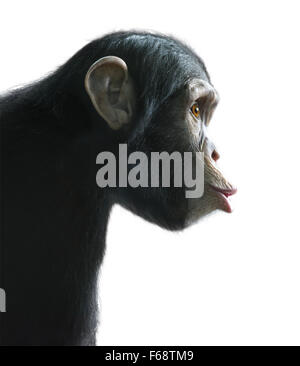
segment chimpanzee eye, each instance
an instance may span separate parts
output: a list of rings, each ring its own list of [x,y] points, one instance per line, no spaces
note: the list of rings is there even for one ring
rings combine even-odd
[[[192,105],[191,110],[192,114],[198,119],[200,118],[200,110],[198,104],[199,103],[196,103]]]

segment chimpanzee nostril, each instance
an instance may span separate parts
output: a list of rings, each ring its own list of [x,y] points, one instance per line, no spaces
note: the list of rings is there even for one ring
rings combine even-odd
[[[211,158],[216,162],[220,157],[219,153],[214,149],[211,155]]]

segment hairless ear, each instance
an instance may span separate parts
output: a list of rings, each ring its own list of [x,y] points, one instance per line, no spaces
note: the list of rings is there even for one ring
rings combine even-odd
[[[135,110],[136,100],[133,82],[128,73],[127,65],[121,58],[113,56],[108,56],[100,59],[93,64],[88,71],[85,78],[85,87],[97,112],[101,115],[112,129],[116,130],[131,122]]]

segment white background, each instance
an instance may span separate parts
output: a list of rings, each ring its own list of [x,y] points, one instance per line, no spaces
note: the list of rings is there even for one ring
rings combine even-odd
[[[221,96],[221,101],[210,127],[211,133],[221,154],[220,165],[224,167],[228,178],[238,186],[238,193],[234,198],[236,208],[232,215],[218,212],[182,233],[170,233],[150,224],[118,207],[113,210],[108,232],[107,249],[100,280],[101,325],[98,341],[102,345],[300,345],[300,313],[299,166],[300,96],[299,1],[131,1],[13,1],[0,2],[0,72],[1,90],[37,79],[64,62],[89,41],[111,31],[123,29],[150,29],[174,35],[189,43],[205,61],[214,83]]]

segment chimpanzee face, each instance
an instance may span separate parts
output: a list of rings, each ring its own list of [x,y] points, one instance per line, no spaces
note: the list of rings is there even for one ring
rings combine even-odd
[[[143,180],[144,184],[127,187],[120,187],[116,191],[116,201],[143,217],[160,225],[172,229],[182,229],[206,214],[218,209],[231,213],[231,208],[228,197],[237,191],[223,176],[216,164],[220,156],[207,133],[208,127],[218,102],[218,94],[210,82],[204,66],[191,55],[185,53],[184,62],[176,64],[176,72],[172,71],[172,65],[164,71],[176,80],[177,75],[185,75],[180,85],[178,81],[172,93],[166,92],[164,96],[162,90],[166,86],[152,74],[148,77],[153,83],[153,89],[159,90],[160,94],[158,99],[158,92],[154,93],[153,101],[149,98],[145,101],[140,96],[141,92],[137,84],[135,75],[131,75],[127,63],[119,57],[113,56],[107,56],[100,59],[92,65],[86,75],[85,86],[95,108],[99,114],[116,133],[123,130],[128,130],[127,150],[129,154],[139,152],[145,154],[145,159],[136,159],[129,162],[126,170],[133,168],[137,171],[137,160],[140,166],[139,175],[143,171],[148,173],[148,177]],[[187,187],[183,178],[185,174],[185,153],[191,153],[192,159],[191,167],[197,173],[197,165],[202,166],[202,188],[201,195],[189,197],[186,193]],[[159,184],[154,187],[150,178],[155,166],[153,154],[164,152],[170,154],[177,153],[181,154],[182,169],[178,172],[175,168],[176,164],[163,166],[160,162],[161,171],[157,172]],[[169,169],[172,183],[168,186],[162,186],[163,174]],[[176,174],[181,176],[183,184],[175,184]],[[159,74],[164,78],[163,71],[159,70]],[[145,73],[155,72],[149,68]],[[200,185],[200,179],[196,173],[197,181]]]

